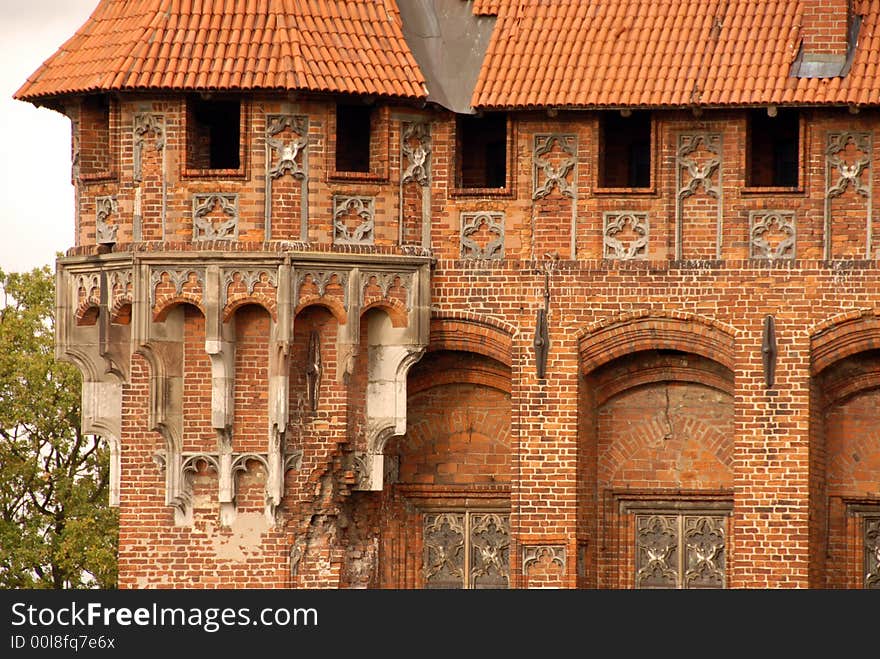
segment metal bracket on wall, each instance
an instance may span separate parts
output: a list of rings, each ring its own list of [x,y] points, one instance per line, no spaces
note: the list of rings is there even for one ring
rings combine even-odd
[[[766,388],[770,389],[774,386],[777,354],[777,347],[775,325],[775,318],[771,315],[767,315],[764,320],[762,347],[762,361]]]

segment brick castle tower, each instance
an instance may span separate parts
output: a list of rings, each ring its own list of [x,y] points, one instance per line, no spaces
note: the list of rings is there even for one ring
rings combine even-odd
[[[71,118],[76,243],[57,264],[57,355],[83,372],[83,430],[106,438],[112,454],[111,504],[120,507],[119,587],[444,588],[880,588],[880,223],[872,221],[880,100],[880,2],[864,0],[720,1],[582,0],[277,0],[188,3],[153,0],[100,0],[90,19],[18,90],[17,98],[54,109]]]

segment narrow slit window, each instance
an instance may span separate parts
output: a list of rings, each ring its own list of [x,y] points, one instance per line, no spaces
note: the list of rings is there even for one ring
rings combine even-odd
[[[336,119],[336,156],[335,167],[337,172],[354,172],[369,173],[371,169],[371,157],[370,159],[373,108],[365,105],[345,105],[341,104],[337,106]]]
[[[478,189],[489,188],[505,188],[507,180],[507,115],[502,113],[495,113],[482,116],[463,115],[457,118],[458,150],[457,187]]]
[[[797,187],[799,183],[800,160],[799,156],[800,134],[800,120],[797,110],[778,110],[772,118],[765,109],[750,111],[748,133],[748,154],[747,187]]]
[[[617,111],[603,113],[600,122],[600,143],[599,188],[651,188],[651,148],[652,144],[651,123],[651,114],[646,111],[634,111],[625,115]]]
[[[188,106],[187,157],[187,166],[191,169],[213,169],[236,170],[241,167],[241,103],[237,100],[198,99],[190,99]]]

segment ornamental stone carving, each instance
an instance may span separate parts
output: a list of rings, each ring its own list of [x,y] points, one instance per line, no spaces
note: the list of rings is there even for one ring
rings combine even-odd
[[[864,199],[865,209],[865,248],[864,255],[866,259],[874,258],[872,241],[873,241],[872,215],[873,201],[871,177],[870,171],[873,145],[872,133],[865,131],[828,132],[826,151],[826,189],[824,209],[824,254],[826,259],[834,258],[832,251],[832,235],[833,231],[832,210],[832,200],[842,196],[848,189],[852,189],[856,196]]]
[[[265,218],[265,234],[266,240],[272,239],[272,219],[273,181],[288,175],[300,182],[300,217],[299,240],[308,241],[308,184],[309,164],[308,160],[309,124],[308,117],[304,115],[282,114],[267,115],[266,138]]]
[[[490,212],[477,212],[461,213],[460,219],[461,223],[461,258],[472,260],[503,259],[504,252],[505,214],[501,212]]]
[[[699,515],[650,514],[646,515],[636,515],[636,588],[723,588],[725,584],[725,551],[724,518],[719,516]]]
[[[880,589],[880,517],[865,517],[864,520],[865,579],[864,584],[866,589]]]
[[[721,169],[722,155],[722,133],[713,132],[679,133],[677,145],[676,160],[675,235],[675,259],[683,258],[684,230],[684,201],[701,192],[716,200],[715,219],[715,258],[721,258],[723,227],[723,193]]]
[[[490,512],[443,512],[424,515],[423,532],[423,577],[427,588],[509,588],[509,555],[510,543],[508,515]]]
[[[133,178],[135,183],[140,183],[143,179],[142,165],[144,144],[148,134],[153,134],[155,138],[155,147],[157,151],[163,151],[165,147],[165,118],[163,114],[145,113],[139,113],[134,116],[133,129]]]
[[[118,213],[117,199],[113,196],[96,197],[96,243],[100,245],[114,245],[117,241],[117,231],[118,227],[115,223],[111,224],[108,219],[115,217]]]
[[[333,240],[334,244],[353,245],[372,245],[374,241],[374,216],[375,200],[371,197],[355,197],[333,196],[333,209],[334,227]],[[349,229],[347,219],[353,216],[357,224]]]
[[[205,270],[202,268],[185,268],[181,269],[159,268],[153,268],[150,274],[150,300],[151,306],[155,306],[156,302],[156,292],[158,285],[163,281],[163,275],[167,274],[170,282],[174,287],[176,297],[182,294],[184,285],[190,281],[191,275],[195,275],[197,284],[203,291],[205,284]]]
[[[783,210],[750,211],[750,257],[756,259],[767,259],[771,260],[795,258],[796,231],[795,212]]]
[[[646,258],[648,254],[649,228],[648,214],[644,212],[626,211],[604,213],[604,258],[626,260]]]
[[[577,137],[572,134],[535,134],[533,152],[533,200],[542,199],[550,194],[555,187],[563,197],[575,198],[575,187],[572,181],[577,161]],[[553,159],[549,158],[555,147],[561,151],[561,158]]]
[[[193,194],[193,225],[194,229],[193,240],[237,239],[239,215],[237,194],[217,193]]]
[[[431,141],[430,124],[426,122],[402,122],[402,137],[401,150],[405,167],[401,176],[401,184],[416,183],[423,187],[429,186],[430,180],[430,157],[432,146]]]
[[[268,152],[267,164],[269,177],[274,180],[288,174],[297,179],[303,179],[307,175],[303,156],[308,143],[308,117],[303,115],[267,115],[266,141]],[[286,131],[292,133],[293,137],[289,140],[285,140],[276,136]]]
[[[870,188],[868,183],[862,179],[864,170],[870,166],[872,149],[872,137],[870,132],[833,132],[828,134],[828,143],[826,149],[827,163],[832,173],[831,177],[834,181],[827,190],[827,196],[831,198],[842,195],[850,185],[859,195],[868,197]],[[851,162],[847,161],[844,154],[851,144],[858,153],[857,157]]]
[[[414,276],[410,273],[381,272],[375,271],[363,271],[361,274],[361,287],[362,295],[366,297],[367,290],[370,286],[374,286],[378,287],[381,298],[388,298],[391,290],[396,286],[407,291],[407,295],[406,300],[407,310],[411,309],[411,294],[413,290],[412,281]]]
[[[524,545],[522,549],[522,568],[524,573],[527,573],[530,567],[538,562],[545,561],[550,564],[554,564],[559,567],[561,572],[565,572],[566,560],[566,551],[564,546],[560,545],[542,545],[532,546]]]
[[[266,277],[266,283],[277,289],[277,278],[274,270],[264,269],[251,269],[233,270],[229,269],[224,271],[224,287],[225,295],[224,304],[228,302],[229,288],[236,280],[236,276],[238,276],[238,281],[244,285],[248,295],[253,295],[256,285],[261,282],[264,276]]]

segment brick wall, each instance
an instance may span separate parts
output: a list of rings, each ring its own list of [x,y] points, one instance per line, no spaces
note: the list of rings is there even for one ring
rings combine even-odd
[[[388,444],[387,453],[400,458],[399,479],[379,492],[354,492],[353,454],[365,450],[370,315],[347,317],[345,285],[334,280],[321,297],[315,281],[304,281],[296,299],[284,300],[266,272],[252,288],[238,278],[229,286],[222,320],[235,338],[233,443],[248,451],[264,451],[269,437],[270,338],[286,312],[293,317],[292,343],[276,347],[290,378],[286,452],[301,452],[300,462],[285,473],[285,495],[271,526],[264,513],[266,469],[252,461],[238,479],[235,523],[222,526],[215,471],[201,463],[192,475],[193,521],[180,526],[165,499],[166,476],[153,459],[167,444],[161,419],[151,418],[151,380],[160,368],[147,349],[131,357],[123,405],[120,582],[124,587],[243,585],[314,587],[413,586],[420,585],[419,511],[439,504],[510,511],[510,584],[516,587],[631,587],[631,517],[614,513],[615,496],[727,503],[727,581],[733,587],[858,586],[861,571],[853,506],[878,502],[876,457],[854,437],[871,437],[871,374],[849,379],[847,369],[879,344],[874,300],[880,288],[873,255],[880,237],[868,219],[874,205],[872,134],[878,124],[875,110],[803,109],[801,189],[746,189],[747,112],[738,110],[654,113],[651,188],[604,190],[598,187],[599,118],[596,112],[520,113],[511,120],[508,185],[497,191],[455,190],[455,121],[450,114],[395,105],[376,110],[370,173],[334,173],[334,102],[316,97],[291,101],[269,96],[246,99],[241,172],[194,172],[185,167],[186,120],[183,98],[122,96],[111,109],[107,177],[78,179],[78,241],[64,267],[127,256],[211,266],[222,256],[300,254],[299,226],[306,212],[310,255],[319,273],[348,255],[405,257],[397,242],[420,243],[422,204],[430,202],[432,330],[427,354],[408,377],[408,433]],[[211,426],[211,365],[206,353],[206,285],[196,273],[177,283],[168,272],[154,283],[151,318],[181,354],[183,451],[217,451],[217,434]],[[308,117],[307,197],[300,180],[286,173],[271,181],[272,242],[265,241],[267,170],[279,153],[266,147],[269,115]],[[419,186],[400,185],[402,122],[431,119],[431,183],[426,197]],[[193,242],[194,195],[237,194],[238,238]],[[334,198],[370,197],[374,224],[373,245],[334,247]],[[462,259],[462,215],[495,213],[501,224],[473,235],[483,248],[503,231],[503,259]],[[115,196],[118,243],[104,257],[95,245],[97,198]],[[320,335],[323,367],[317,410],[310,409],[305,371],[311,331]],[[549,295],[549,350],[546,377],[538,377],[534,341],[537,312],[545,305],[545,272]],[[776,318],[778,345],[775,383],[767,387],[762,360],[762,324],[768,314]],[[767,260],[754,242],[759,221],[770,235],[797,237],[792,250]],[[398,324],[404,323],[408,292],[399,283],[389,288]],[[349,323],[357,323],[360,349],[349,355],[339,342]],[[365,308],[384,297],[378,281],[364,282]],[[136,137],[135,117],[146,114],[162,116]],[[548,176],[574,156],[561,184],[548,185]],[[794,213],[789,235],[770,214]],[[82,126],[76,139],[93,149],[95,136]],[[98,315],[82,312],[77,327],[85,331]],[[860,173],[848,179],[845,166],[862,160]],[[83,287],[83,307],[98,304]],[[288,143],[295,135],[286,129],[275,136]],[[204,216],[219,226],[223,210]]]

